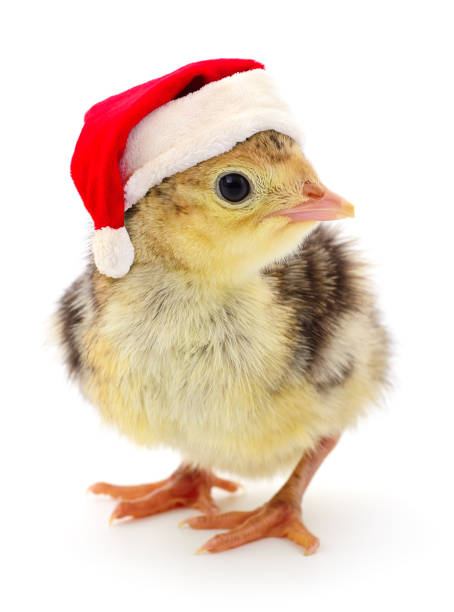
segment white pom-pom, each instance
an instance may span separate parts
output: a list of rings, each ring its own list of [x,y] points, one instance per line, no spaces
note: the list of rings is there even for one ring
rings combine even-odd
[[[134,259],[134,248],[125,227],[114,229],[110,227],[105,227],[95,231],[93,242],[93,251],[95,264],[100,273],[113,278],[119,278],[125,275],[129,271]]]

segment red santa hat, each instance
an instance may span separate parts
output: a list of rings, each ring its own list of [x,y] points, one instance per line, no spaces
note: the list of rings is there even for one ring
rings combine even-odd
[[[216,59],[189,64],[169,74],[140,85],[98,103],[85,114],[85,122],[75,148],[71,164],[71,173],[78,191],[94,222],[95,229],[93,248],[95,264],[101,273],[116,278],[124,276],[129,270],[134,258],[134,249],[124,225],[124,212],[142,198],[150,188],[158,184],[165,178],[233,148],[235,144],[263,130],[273,129],[289,135],[299,142],[300,138],[299,130],[287,106],[280,98],[262,64],[253,60],[235,59]]]

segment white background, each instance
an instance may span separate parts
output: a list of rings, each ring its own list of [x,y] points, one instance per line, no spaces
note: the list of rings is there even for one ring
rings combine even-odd
[[[276,610],[379,610],[416,609],[453,610],[453,450],[454,403],[452,393],[453,299],[452,294],[453,168],[453,19],[448,2],[235,2],[78,2],[15,2],[2,14],[1,178],[2,200],[2,297],[1,500],[2,610]],[[163,478],[179,463],[167,450],[139,450],[102,425],[95,410],[84,402],[43,344],[45,322],[61,292],[81,271],[91,222],[69,177],[69,163],[85,110],[96,101],[196,60],[223,57],[253,57],[265,63],[298,116],[306,136],[306,152],[325,183],[357,205],[357,219],[342,223],[348,233],[358,236],[372,263],[385,317],[395,338],[395,387],[384,407],[346,435],[312,482],[303,506],[307,525],[322,539],[319,553],[307,558],[289,541],[269,539],[221,555],[192,555],[212,533],[177,529],[177,522],[194,512],[182,510],[127,525],[106,525],[114,503],[85,496],[85,487],[98,479],[128,484]],[[249,509],[266,500],[283,481],[248,483],[246,493],[230,498],[219,494],[222,509]]]

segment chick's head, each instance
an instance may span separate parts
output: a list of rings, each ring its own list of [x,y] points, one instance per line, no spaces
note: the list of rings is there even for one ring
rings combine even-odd
[[[135,263],[145,264],[158,255],[175,265],[203,276],[220,280],[242,279],[293,252],[302,240],[320,220],[352,216],[352,206],[325,189],[320,183],[315,171],[292,138],[272,130],[258,133],[238,144],[230,151],[196,165],[183,172],[177,173],[151,189],[126,215],[126,224],[135,249]]]

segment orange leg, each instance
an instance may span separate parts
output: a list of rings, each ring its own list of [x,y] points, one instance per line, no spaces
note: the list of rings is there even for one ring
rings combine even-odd
[[[179,525],[187,525],[195,529],[229,529],[226,533],[221,534],[209,539],[196,553],[211,553],[225,551],[267,537],[280,537],[287,538],[304,548],[306,555],[312,554],[318,549],[319,541],[305,526],[302,521],[301,508],[302,496],[318,468],[337,442],[338,437],[323,439],[315,450],[304,454],[302,458],[288,480],[272,499],[256,510],[245,512],[231,512],[209,516],[195,517],[183,520]]]
[[[239,485],[233,482],[219,478],[210,472],[182,465],[167,479],[155,483],[133,486],[121,486],[100,482],[90,486],[88,490],[96,494],[104,494],[122,500],[115,508],[110,519],[110,523],[123,518],[137,519],[180,507],[190,507],[211,515],[220,512],[211,495],[211,487],[217,487],[233,493],[238,489]]]

